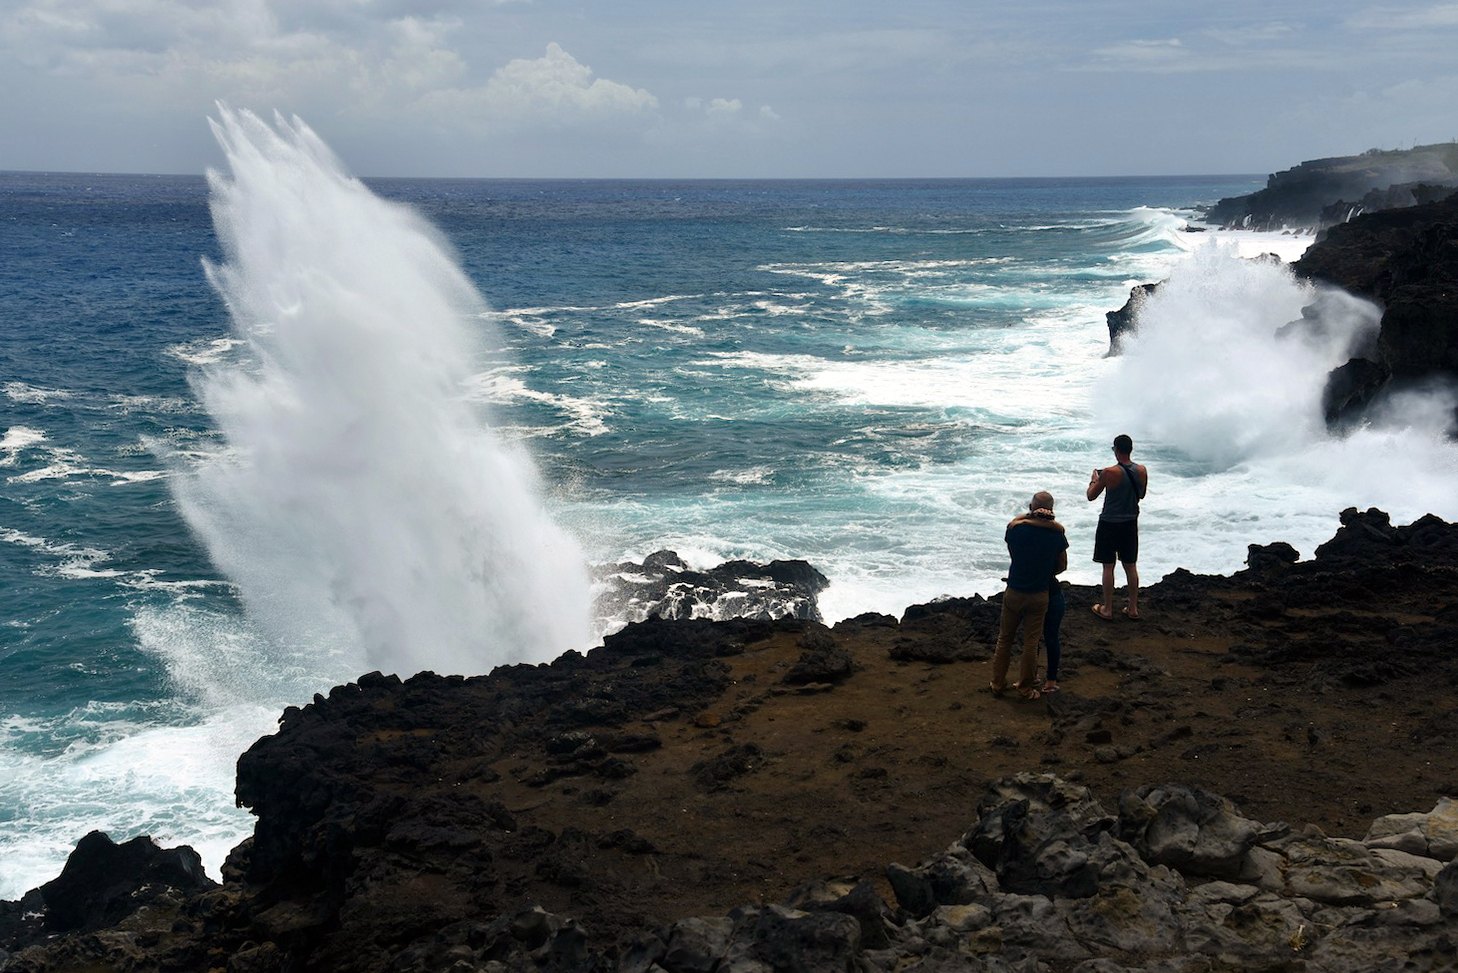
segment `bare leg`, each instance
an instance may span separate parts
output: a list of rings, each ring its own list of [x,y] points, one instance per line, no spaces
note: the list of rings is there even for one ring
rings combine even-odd
[[[1115,572],[1115,564],[1111,562],[1103,565],[1102,592],[1102,601],[1098,610],[1100,615],[1107,618],[1112,617],[1112,612]]]
[[[1139,578],[1136,564],[1132,562],[1123,563],[1124,570],[1126,575],[1128,591],[1128,602],[1127,613],[1129,617],[1137,618],[1139,614],[1138,609],[1138,594]],[[1111,606],[1112,602],[1109,600],[1107,580],[1113,576],[1113,565],[1106,565],[1106,600]]]

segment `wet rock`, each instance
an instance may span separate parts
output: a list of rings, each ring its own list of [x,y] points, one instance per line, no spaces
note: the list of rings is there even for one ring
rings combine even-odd
[[[605,615],[639,621],[654,617],[673,620],[747,618],[761,620],[788,618],[821,621],[816,595],[830,585],[827,577],[803,560],[777,560],[764,564],[740,560],[726,562],[708,570],[694,570],[674,552],[665,550],[650,555],[641,563],[626,562],[594,567],[595,580],[602,590],[597,599],[598,610]]]
[[[1147,301],[1160,287],[1160,283],[1145,283],[1134,286],[1126,303],[1116,311],[1106,312],[1106,321],[1109,333],[1109,349],[1105,357],[1117,356],[1122,353],[1125,337],[1138,329],[1138,315]]]

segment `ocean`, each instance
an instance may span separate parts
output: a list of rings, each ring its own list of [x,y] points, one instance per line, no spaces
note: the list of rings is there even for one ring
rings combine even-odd
[[[0,173],[0,898],[11,899],[56,876],[77,839],[93,829],[196,847],[212,875],[252,822],[232,801],[235,758],[292,706],[370,670],[474,673],[589,648],[624,621],[596,611],[589,567],[672,549],[698,568],[733,559],[805,558],[832,581],[819,603],[827,621],[1002,588],[1004,524],[1036,489],[1052,490],[1073,544],[1069,580],[1091,584],[1094,509],[1081,493],[1116,433],[1128,432],[1152,474],[1142,522],[1141,574],[1148,585],[1179,566],[1205,574],[1240,570],[1250,543],[1291,542],[1305,558],[1335,532],[1342,508],[1380,506],[1402,524],[1428,512],[1458,518],[1458,449],[1445,435],[1453,389],[1415,391],[1345,438],[1328,435],[1319,415],[1322,381],[1376,326],[1375,307],[1298,283],[1264,252],[1294,260],[1312,237],[1202,228],[1197,206],[1261,188],[1263,176],[797,181],[360,180],[304,125],[219,115],[220,164],[211,177]],[[1165,279],[1122,356],[1109,358],[1105,312],[1121,307],[1134,284]]]

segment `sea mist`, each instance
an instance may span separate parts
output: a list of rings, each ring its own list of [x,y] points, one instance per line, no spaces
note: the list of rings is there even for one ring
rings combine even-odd
[[[543,661],[588,644],[589,597],[584,561],[576,544],[547,516],[531,459],[495,435],[477,405],[465,401],[462,382],[490,363],[483,302],[437,231],[408,209],[382,200],[345,172],[325,144],[302,121],[275,118],[272,127],[250,113],[221,109],[212,129],[226,155],[229,173],[209,172],[212,216],[225,258],[205,266],[209,281],[226,303],[241,353],[232,364],[199,372],[193,386],[215,421],[223,446],[175,482],[174,491],[188,522],[241,595],[251,622],[284,654],[335,656],[337,671],[483,672],[502,662]]]
[[[1107,434],[1128,430],[1136,441],[1136,456],[1151,464],[1150,499],[1141,518],[1141,534],[1146,536],[1152,579],[1180,565],[1227,571],[1240,568],[1248,544],[1287,541],[1306,558],[1335,531],[1340,509],[1378,507],[1405,524],[1429,512],[1450,520],[1458,516],[1458,450],[1450,436],[1455,393],[1451,385],[1438,383],[1392,395],[1356,427],[1334,432],[1326,429],[1321,398],[1330,370],[1373,346],[1382,312],[1368,301],[1294,278],[1289,266],[1275,261],[1242,259],[1225,247],[1211,243],[1178,265],[1141,310],[1137,332],[1129,336],[1094,391],[1095,412]]]

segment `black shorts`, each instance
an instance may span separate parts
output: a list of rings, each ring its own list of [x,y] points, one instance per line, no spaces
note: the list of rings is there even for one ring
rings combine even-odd
[[[1138,520],[1113,522],[1101,520],[1097,523],[1093,560],[1102,564],[1112,564],[1117,559],[1120,563],[1131,564],[1137,563],[1138,549]]]

